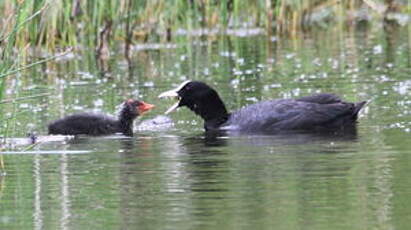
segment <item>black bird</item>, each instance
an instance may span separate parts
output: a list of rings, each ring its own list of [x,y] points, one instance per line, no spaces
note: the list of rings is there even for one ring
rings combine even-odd
[[[155,107],[152,105],[139,100],[129,99],[123,103],[118,119],[103,114],[89,113],[82,113],[70,115],[52,122],[48,126],[48,134],[74,135],[83,134],[95,136],[112,134],[117,133],[121,133],[127,136],[133,136],[132,128],[133,122],[136,117]]]
[[[167,114],[180,107],[186,106],[204,119],[204,127],[206,131],[211,130],[221,130],[247,132],[276,133],[284,131],[294,131],[299,130],[312,131],[346,129],[355,125],[358,113],[366,103],[366,101],[355,103],[344,102],[337,96],[333,94],[317,94],[296,99],[277,99],[264,101],[249,105],[231,113],[227,112],[226,107],[216,91],[206,84],[198,81],[185,81],[177,88],[160,94],[158,98],[171,97],[175,97],[179,101],[166,111]]]

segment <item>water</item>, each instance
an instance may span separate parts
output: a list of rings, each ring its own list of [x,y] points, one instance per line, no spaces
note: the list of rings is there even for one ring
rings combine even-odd
[[[169,116],[174,124],[157,127],[151,123],[137,130],[135,136],[84,137],[46,142],[30,147],[26,145],[4,150],[5,175],[0,177],[0,229],[278,229],[406,229],[411,221],[410,145],[411,119],[411,77],[410,36],[407,27],[384,28],[377,25],[364,28],[352,28],[344,32],[338,29],[308,32],[302,40],[269,36],[258,33],[247,36],[216,36],[212,38],[180,36],[177,44],[136,46],[129,62],[121,57],[121,50],[107,61],[96,62],[90,50],[82,50],[69,58],[45,65],[8,81],[7,99],[20,99],[4,106],[4,119],[15,131],[9,130],[10,136],[22,138],[31,130],[45,135],[47,122],[67,114],[84,110],[100,111],[114,114],[117,106],[126,98],[135,97],[157,105],[155,109],[145,115],[140,121],[152,119],[166,111],[173,102],[158,99],[157,95],[188,79],[203,80],[216,88],[230,110],[265,99],[298,97],[317,92],[333,92],[350,101],[372,100],[361,115],[357,133],[341,136],[327,136],[312,134],[295,135],[210,137],[204,134],[201,120],[187,109],[181,109]],[[15,119],[6,119],[13,111],[18,113]]]

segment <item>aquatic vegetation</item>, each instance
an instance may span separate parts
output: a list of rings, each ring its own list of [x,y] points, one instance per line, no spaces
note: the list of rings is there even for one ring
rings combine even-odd
[[[409,6],[400,1],[369,0],[365,1],[339,1],[321,0],[307,1],[285,0],[252,0],[193,1],[173,0],[167,1],[157,0],[153,1],[115,0],[96,1],[64,0],[51,1],[43,0],[28,0],[24,1],[3,1],[0,5],[0,12],[5,16],[3,20],[6,24],[2,30],[11,31],[15,29],[10,25],[26,15],[32,15],[30,19],[31,23],[24,24],[14,23],[20,27],[16,43],[19,47],[25,47],[27,44],[54,49],[64,46],[74,46],[83,45],[96,48],[97,54],[101,56],[108,55],[108,47],[120,43],[125,43],[125,55],[129,56],[129,47],[136,42],[167,42],[179,35],[204,35],[209,36],[215,33],[230,33],[230,29],[247,28],[263,28],[264,33],[288,34],[293,36],[314,26],[321,27],[367,22],[374,18],[381,20],[389,17],[388,12],[399,12],[400,16],[391,17],[392,20],[408,21],[406,14]],[[13,17],[19,11],[20,17]]]
[[[2,100],[6,86],[6,77],[17,74],[21,71],[44,63],[61,56],[65,55],[68,51],[37,60],[27,64],[25,51],[29,48],[26,44],[23,50],[18,49],[22,31],[26,25],[30,24],[35,18],[39,16],[44,8],[40,9],[32,14],[28,13],[26,8],[22,7],[24,4],[17,4],[16,13],[11,15],[6,19],[10,21],[0,31],[0,120],[7,123],[10,122],[15,123],[13,114],[8,118],[3,117],[2,108],[2,104],[7,102]],[[0,134],[7,137],[8,128],[1,130]],[[16,101],[10,99],[8,103],[13,103]],[[18,99],[18,95],[14,95],[14,99]],[[4,127],[11,127],[8,124]]]

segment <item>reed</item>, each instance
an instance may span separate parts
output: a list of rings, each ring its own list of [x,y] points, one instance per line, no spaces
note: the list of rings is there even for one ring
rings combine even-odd
[[[9,130],[13,131],[11,123],[14,123],[14,116],[16,109],[15,107],[10,118],[4,118],[3,105],[6,100],[3,100],[7,82],[7,78],[16,74],[23,70],[42,64],[65,54],[71,50],[59,54],[28,63],[26,59],[27,54],[26,53],[30,44],[25,44],[28,33],[26,29],[35,24],[34,22],[41,14],[45,10],[47,5],[43,5],[34,11],[31,8],[27,7],[28,1],[24,2],[18,2],[13,6],[15,14],[9,15],[5,20],[6,22],[0,31],[0,118],[2,124],[6,123],[5,128],[0,130],[0,136],[8,136]],[[23,46],[23,49],[18,48]],[[16,97],[19,95],[13,95]]]
[[[14,1],[1,1],[0,10],[3,16],[3,30],[10,34],[14,27],[9,25],[18,25],[15,20],[28,19],[28,15],[35,16],[38,12],[41,17],[34,17],[30,23],[25,23],[20,27],[16,42],[19,47],[24,47],[28,44],[53,50],[63,46],[76,46],[80,44],[89,47],[96,47],[100,44],[107,46],[119,42],[130,43],[135,40],[148,41],[171,41],[173,32],[179,29],[220,28],[257,27],[265,28],[269,33],[288,34],[294,35],[314,24],[331,25],[335,15],[344,16],[349,20],[349,16],[339,14],[343,12],[348,13],[365,6],[370,8],[377,15],[382,13],[378,10],[394,1],[380,0],[365,0],[361,1],[351,0],[312,0],[308,1],[296,0],[223,0],[219,1],[207,0],[104,0],[100,1],[94,0],[18,0]],[[404,12],[409,12],[409,4],[399,2],[398,9]],[[108,39],[104,40],[100,35],[102,30],[109,28]],[[14,17],[17,13],[20,17]]]

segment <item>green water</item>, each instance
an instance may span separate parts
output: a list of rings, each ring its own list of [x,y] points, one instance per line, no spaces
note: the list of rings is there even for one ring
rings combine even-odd
[[[201,120],[187,109],[182,109],[170,115],[176,125],[165,129],[138,131],[133,138],[109,137],[81,138],[64,142],[47,142],[38,144],[27,152],[22,151],[26,146],[4,151],[5,175],[0,177],[0,229],[317,229],[407,229],[411,219],[411,142],[411,66],[409,26],[386,28],[377,25],[364,28],[341,30],[313,31],[293,39],[256,34],[248,36],[178,37],[178,43],[134,46],[132,58],[129,62],[122,57],[123,51],[113,52],[106,62],[95,61],[92,50],[84,49],[72,56],[31,70],[8,81],[5,99],[21,98],[16,102],[3,105],[3,115],[6,120],[13,112],[18,116],[1,123],[9,126],[8,135],[14,137],[24,137],[29,130],[45,135],[47,122],[64,115],[85,110],[99,111],[114,114],[116,106],[129,97],[141,98],[158,106],[140,120],[151,119],[164,112],[174,102],[158,100],[157,95],[188,79],[202,80],[216,88],[230,110],[265,99],[298,97],[317,92],[334,92],[349,101],[371,100],[360,116],[357,133],[350,136],[334,137],[314,135],[270,136],[244,136],[209,138],[204,135]]]

